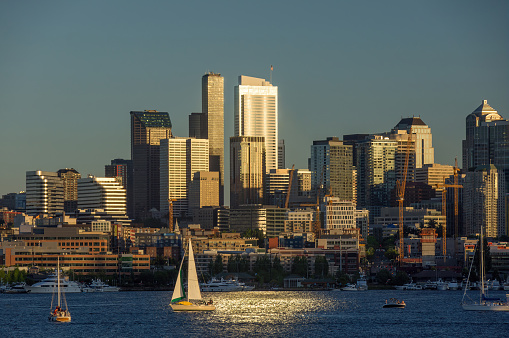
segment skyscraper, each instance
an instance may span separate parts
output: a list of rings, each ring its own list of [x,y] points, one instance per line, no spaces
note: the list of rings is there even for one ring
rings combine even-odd
[[[209,141],[205,139],[185,138],[172,138],[161,140],[160,164],[161,162],[160,187],[161,194],[160,196],[161,214],[169,213],[169,199],[173,199],[173,210],[174,216],[180,218],[189,216],[189,188],[196,172],[208,171],[209,165]]]
[[[230,204],[232,209],[244,204],[259,204],[263,203],[264,176],[266,171],[265,166],[265,141],[263,137],[238,136],[230,138]]]
[[[424,123],[420,117],[412,117],[410,118],[403,118],[392,130],[391,134],[400,134],[402,133],[415,135],[411,138],[415,141],[415,168],[421,168],[425,165],[434,163],[434,149],[432,145],[432,138],[431,129]]]
[[[209,167],[208,171],[215,172],[219,172],[220,184],[219,199],[222,206],[224,203],[224,78],[219,74],[209,72],[202,77],[202,106],[200,138],[209,139]],[[191,131],[191,123],[190,125],[190,133]]]
[[[265,141],[266,160],[266,171],[273,169],[278,169],[278,87],[263,79],[245,76],[239,76],[238,86],[235,86],[234,93],[234,112],[235,118],[234,125],[234,129],[235,136],[242,136],[263,137]]]
[[[69,213],[76,211],[77,207],[78,194],[77,181],[81,178],[81,174],[73,168],[68,168],[64,169],[61,169],[57,171],[58,176],[63,180],[64,190],[64,212]]]
[[[283,139],[280,139],[278,142],[278,169],[285,169],[286,164],[285,157],[285,143]]]
[[[161,139],[167,139],[172,136],[171,129],[172,125],[168,112],[158,112],[154,110],[147,110],[145,111],[131,111],[131,158],[133,162],[133,186],[134,218],[145,218],[149,216],[149,210],[154,208],[160,211],[160,185],[159,187],[160,163],[159,152]]]
[[[191,137],[197,138],[201,138],[201,119],[202,113],[198,113],[194,112],[189,115],[189,131],[188,136]]]
[[[34,171],[26,171],[26,211],[27,215],[34,216],[41,215],[47,217],[54,217],[56,214],[64,212],[64,188],[63,181],[56,172]]]
[[[117,178],[126,190],[127,210],[127,214],[130,218],[134,218],[133,199],[133,169],[132,160],[118,159],[111,160],[111,165],[105,165],[105,177],[110,177]]]
[[[313,141],[311,148],[311,156],[309,160],[309,169],[312,173],[312,189],[316,192],[320,186],[324,185],[320,196],[331,195],[345,201],[354,201],[353,176],[353,157],[351,145],[346,145],[336,137],[330,137],[325,140]]]

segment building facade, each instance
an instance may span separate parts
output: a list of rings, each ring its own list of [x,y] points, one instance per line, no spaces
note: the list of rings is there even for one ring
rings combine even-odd
[[[63,181],[56,172],[36,171],[26,171],[26,213],[30,216],[40,216],[53,217],[60,213],[64,212],[64,186]]]
[[[64,210],[66,213],[70,213],[74,212],[77,208],[78,193],[77,190],[77,181],[81,178],[81,174],[73,168],[68,168],[64,169],[61,169],[56,172],[63,181],[64,189]]]

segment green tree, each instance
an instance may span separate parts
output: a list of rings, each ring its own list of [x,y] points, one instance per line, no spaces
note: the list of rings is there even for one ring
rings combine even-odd
[[[211,274],[215,275],[220,273],[223,272],[223,266],[222,257],[221,255],[217,255],[215,260],[213,264],[213,273]]]
[[[293,260],[291,270],[293,274],[296,274],[303,277],[307,277],[308,275],[308,262],[307,257],[303,256],[295,256]]]
[[[405,284],[409,282],[410,278],[406,272],[402,271],[398,271],[395,276],[394,279],[393,284],[396,285],[401,285]]]
[[[383,269],[379,271],[376,276],[376,280],[381,284],[387,285],[386,284],[391,280],[392,276],[391,273],[387,270],[385,269]]]
[[[259,247],[264,247],[265,240],[265,236],[262,230],[256,229],[248,229],[244,234],[243,232],[242,237],[245,238],[257,238],[257,243]]]
[[[339,270],[338,270],[336,274],[336,278],[339,284],[343,286],[351,282],[350,277],[346,273]]]
[[[327,260],[325,256],[317,256],[315,259],[315,276],[323,278],[327,276],[329,271],[328,261]]]
[[[387,249],[384,255],[385,255],[385,257],[391,260],[397,259],[395,258],[398,257],[398,252],[394,249],[396,248],[390,248],[388,249]]]

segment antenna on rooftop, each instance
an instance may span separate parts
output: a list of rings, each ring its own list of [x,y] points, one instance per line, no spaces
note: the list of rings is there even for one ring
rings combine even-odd
[[[271,65],[270,68],[270,82],[272,85],[272,77],[273,65]]]

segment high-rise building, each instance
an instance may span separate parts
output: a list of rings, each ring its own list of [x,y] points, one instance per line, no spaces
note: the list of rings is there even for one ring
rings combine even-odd
[[[26,171],[26,213],[30,216],[36,216],[40,215],[46,217],[53,217],[60,213],[64,212],[64,188],[63,181],[56,172],[34,171]]]
[[[189,190],[189,211],[192,212],[203,207],[212,207],[219,206],[219,173],[217,172],[199,171],[194,173],[194,176],[190,183]]]
[[[220,184],[219,199],[222,206],[224,203],[224,79],[220,74],[209,72],[202,77],[202,108],[200,138],[209,139],[209,167],[208,171],[215,172],[219,172]]]
[[[189,115],[189,137],[200,138],[201,138],[201,119],[202,113],[198,113],[194,112]]]
[[[278,169],[278,87],[263,79],[245,76],[239,76],[238,86],[235,86],[234,93],[234,117],[235,115],[234,128],[235,136],[264,137],[266,155],[266,171],[273,169]]]
[[[112,177],[117,179],[126,190],[127,210],[127,214],[130,218],[134,218],[133,199],[133,171],[132,160],[118,159],[112,159],[110,165],[105,165],[105,177]]]
[[[101,215],[100,219],[114,223],[126,221],[126,191],[122,184],[115,178],[105,177],[98,177],[90,176],[78,180],[78,209],[80,209],[79,220],[82,213],[89,216],[93,211],[97,211]]]
[[[278,142],[278,169],[285,169],[286,164],[285,163],[285,143],[283,139],[280,139]]]
[[[273,205],[281,207],[285,207],[290,177],[292,169],[273,169],[265,175],[264,190],[264,197],[266,205]],[[292,186],[290,190],[289,207],[293,207],[312,202],[311,175],[311,171],[304,169],[293,169]]]
[[[77,187],[77,181],[81,178],[81,174],[73,168],[67,168],[65,169],[61,169],[57,171],[58,176],[63,180],[64,190],[64,210],[67,214],[76,211],[77,207],[78,194]]]
[[[172,135],[171,131],[172,125],[168,112],[158,112],[154,110],[147,110],[145,111],[131,111],[131,158],[133,162],[133,192],[134,214],[134,218],[145,218],[149,216],[149,211],[154,208],[160,211],[160,184],[159,180],[160,170],[160,161],[159,157],[160,145],[160,139],[169,139]]]
[[[398,141],[389,139],[381,136],[373,136],[373,137],[357,143],[357,207],[359,210],[364,208],[369,209],[370,221],[379,216],[381,207],[390,207],[390,195],[396,184],[396,153],[398,145]]]
[[[415,168],[421,168],[425,165],[434,163],[434,149],[432,145],[432,138],[431,129],[424,123],[420,117],[413,117],[409,118],[404,118],[395,126],[391,132],[391,134],[413,134],[412,138],[415,142],[414,146],[415,156]]]
[[[259,204],[263,203],[264,176],[266,171],[265,166],[265,141],[263,137],[237,136],[230,138],[230,203],[232,209],[244,204]]]
[[[509,168],[509,136],[508,132],[509,126],[509,121],[503,119],[501,115],[487,103],[484,99],[482,104],[470,114],[466,118],[466,138],[463,142],[463,170],[475,170],[478,166],[494,164],[500,169]]]
[[[160,163],[160,202],[162,215],[169,212],[169,199],[173,200],[173,211],[174,217],[181,218],[191,216],[189,213],[189,189],[190,183],[194,178],[195,172],[208,171],[209,165],[209,141],[205,139],[185,138],[171,138],[161,140]]]
[[[488,165],[486,166],[480,166],[474,171],[467,172],[463,184],[463,201],[464,235],[470,236],[480,233],[482,225],[486,237],[498,237],[503,235],[507,235],[507,228],[505,216],[505,200],[506,192],[505,188],[506,184],[504,175],[497,169],[495,165]]]
[[[353,186],[353,150],[351,145],[346,145],[336,137],[330,137],[325,140],[317,141],[313,141],[311,148],[311,156],[309,160],[309,169],[312,173],[312,188],[316,193],[322,186],[320,197],[327,195],[331,195],[337,197],[341,200],[354,201]]]

